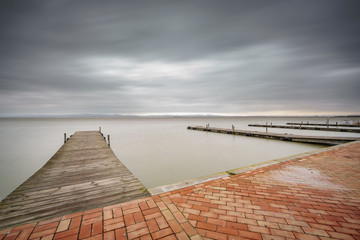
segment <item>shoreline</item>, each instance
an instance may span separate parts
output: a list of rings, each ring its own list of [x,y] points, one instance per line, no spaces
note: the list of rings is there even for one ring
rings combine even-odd
[[[333,146],[326,147],[321,149],[317,149],[312,151],[296,154],[281,158],[279,158],[259,163],[253,164],[246,166],[229,170],[208,175],[182,181],[177,182],[172,184],[169,184],[148,189],[148,190],[152,196],[188,187],[203,183],[209,181],[231,176],[235,174],[238,174],[258,169],[264,167],[273,165],[292,160],[312,155],[343,147],[349,145],[359,143],[359,141],[351,142]]]

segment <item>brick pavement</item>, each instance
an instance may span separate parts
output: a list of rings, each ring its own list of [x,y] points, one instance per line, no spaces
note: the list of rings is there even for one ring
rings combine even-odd
[[[356,142],[336,147],[329,150],[303,157],[299,157],[282,163],[211,181],[181,189],[134,201],[72,214],[36,223],[0,230],[0,240],[25,239],[39,240],[64,239],[92,239],[96,240],[119,239],[235,239],[324,239],[360,239],[360,143]]]

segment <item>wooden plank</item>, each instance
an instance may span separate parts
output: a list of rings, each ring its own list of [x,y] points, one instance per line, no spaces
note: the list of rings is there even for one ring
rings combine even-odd
[[[305,130],[324,131],[346,132],[360,133],[360,127],[359,129],[355,128],[344,128],[322,127],[316,127],[301,126],[303,125],[297,126],[279,125],[273,125],[253,124],[249,124],[248,126],[252,127],[256,127],[275,128],[292,129]]]
[[[76,132],[55,154],[45,165],[26,181],[4,199],[0,204],[0,229],[5,227],[24,224],[29,222],[45,220],[66,214],[124,202],[150,196],[147,190],[135,176],[119,161],[102,136],[99,131],[87,131],[83,132]]]
[[[335,145],[360,140],[360,138],[348,137],[343,137],[321,136],[308,136],[288,134],[272,133],[261,132],[253,131],[240,130],[224,129],[225,128],[204,127],[200,126],[194,127],[189,126],[187,129],[194,130],[211,132],[238,135],[246,136],[251,137],[255,137],[273,139],[286,141],[290,141],[306,143],[311,143],[329,145]]]

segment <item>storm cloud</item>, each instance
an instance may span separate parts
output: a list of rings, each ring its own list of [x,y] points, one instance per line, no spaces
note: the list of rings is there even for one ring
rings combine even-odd
[[[360,16],[358,12],[360,5],[359,0],[273,1],[203,0],[197,1],[147,0],[109,1],[29,0],[25,1],[7,0],[0,2],[0,116],[76,114],[139,114],[206,113],[238,115],[360,114]]]

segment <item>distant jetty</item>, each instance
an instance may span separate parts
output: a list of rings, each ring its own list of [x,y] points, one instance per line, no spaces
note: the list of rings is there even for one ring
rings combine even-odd
[[[290,123],[285,123],[288,125],[293,125],[310,126],[323,126],[330,127],[328,126],[335,127],[355,127],[360,128],[360,125],[358,124],[341,124],[335,123],[337,124],[332,124],[328,123],[330,124],[313,123],[296,123],[292,122]]]
[[[313,126],[315,127],[304,126],[301,124],[296,126],[282,125],[277,125],[269,124],[271,125],[265,124],[250,124],[247,126],[251,127],[255,127],[274,128],[293,129],[304,130],[323,131],[343,132],[347,132],[360,133],[360,128],[345,128],[341,127],[337,128],[329,127],[321,127]]]
[[[350,137],[344,137],[312,136],[308,136],[288,134],[274,133],[262,132],[242,130],[237,130],[233,127],[232,129],[228,129],[211,127],[210,128],[208,124],[206,127],[199,126],[195,127],[188,126],[187,129],[192,130],[204,131],[208,132],[228,134],[238,135],[250,137],[254,137],[272,139],[287,141],[306,143],[310,143],[328,145],[336,145],[345,143],[353,141],[358,141],[360,138]]]

